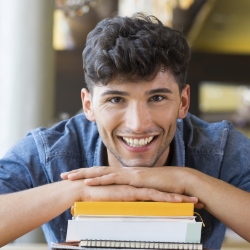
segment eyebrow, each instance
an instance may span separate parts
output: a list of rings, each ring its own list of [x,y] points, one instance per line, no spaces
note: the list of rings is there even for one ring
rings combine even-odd
[[[112,90],[108,90],[104,92],[100,95],[102,96],[111,95],[118,95],[125,96],[129,96],[129,93],[125,92],[126,91]]]
[[[160,93],[168,93],[172,94],[173,93],[172,90],[171,90],[168,88],[159,88],[157,89],[151,89],[153,90],[146,91],[146,95],[150,95]]]
[[[112,95],[129,96],[129,93],[124,91],[114,90],[107,90],[101,94],[101,96]],[[145,92],[146,95],[150,95],[160,93],[168,93],[172,94],[173,93],[170,89],[166,88],[159,88],[157,89],[153,89]]]

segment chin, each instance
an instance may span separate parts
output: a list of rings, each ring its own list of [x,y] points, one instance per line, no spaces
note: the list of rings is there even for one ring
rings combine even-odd
[[[146,168],[154,167],[155,163],[151,163],[151,164],[147,162],[148,163],[138,162],[119,162],[121,163],[123,167],[148,167]]]

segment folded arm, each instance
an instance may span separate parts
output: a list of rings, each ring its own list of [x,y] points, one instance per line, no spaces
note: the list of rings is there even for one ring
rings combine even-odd
[[[180,202],[182,201],[197,202],[197,198],[193,199],[179,194],[166,193],[152,188],[141,187],[141,188],[129,185],[117,185],[95,186],[89,186],[81,179],[75,181],[65,180],[50,184],[45,185],[27,190],[13,193],[0,195],[0,236],[0,247],[12,241],[30,231],[38,227],[59,215],[72,206],[75,201],[132,201],[141,200],[164,201]]]
[[[141,168],[127,168],[105,167],[95,167],[88,169],[81,169],[62,174],[61,177],[65,179],[75,180],[83,178],[85,183],[86,184],[92,186],[117,184],[118,185],[129,185],[142,188],[150,188],[165,192],[175,193],[179,194],[188,195],[192,197],[197,197],[199,201],[195,206],[202,209],[203,205],[205,209],[242,237],[248,241],[250,241],[250,223],[245,223],[250,220],[250,193],[237,188],[225,182],[202,173],[196,170],[190,168],[176,167]]]

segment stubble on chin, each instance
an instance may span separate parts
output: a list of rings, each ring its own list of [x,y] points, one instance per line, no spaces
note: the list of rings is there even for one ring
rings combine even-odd
[[[115,148],[111,146],[112,144],[109,139],[105,144],[108,152],[108,158],[109,166],[126,167],[146,167],[150,168],[155,167],[157,163],[160,158],[169,147],[175,135],[177,122],[176,122],[170,126],[168,132],[167,130],[167,135],[164,142],[160,143],[160,145],[156,152],[150,161],[145,162],[145,156],[141,154],[142,155],[138,154],[138,158],[134,160],[130,160],[130,159],[126,160]],[[161,127],[158,131],[160,130],[164,137],[165,132]],[[165,162],[166,162],[168,157],[166,157]]]

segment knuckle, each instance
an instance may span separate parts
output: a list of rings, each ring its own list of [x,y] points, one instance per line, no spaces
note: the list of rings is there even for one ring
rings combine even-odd
[[[144,171],[140,170],[135,170],[133,173],[133,174],[135,177],[135,178],[139,179],[143,177]]]
[[[96,166],[95,168],[94,166],[94,171],[97,173],[99,173],[103,171],[105,167]]]
[[[155,198],[156,192],[157,194],[156,190],[149,188],[140,188],[141,191],[142,189],[142,196],[146,198],[144,199],[150,200],[154,200]]]
[[[108,176],[112,178],[116,178],[120,175],[117,173],[110,173]]]
[[[150,197],[154,196],[156,194],[156,190],[152,189],[148,189],[148,193]]]
[[[92,201],[92,196],[90,195],[85,195],[83,200],[86,201]]]
[[[131,173],[130,178],[129,184],[132,185],[136,185],[138,187],[144,188],[142,187],[144,187],[143,182],[144,184],[143,180],[145,180],[144,175],[144,171],[142,170],[137,169],[135,170]]]
[[[167,197],[169,201],[175,200],[175,195],[171,193],[167,193],[166,196]]]
[[[85,201],[92,201],[93,199],[93,198],[90,192],[86,190],[85,191],[84,193],[83,191],[82,200]]]
[[[96,185],[97,184],[104,185],[108,182],[102,177],[96,177],[95,180]]]

